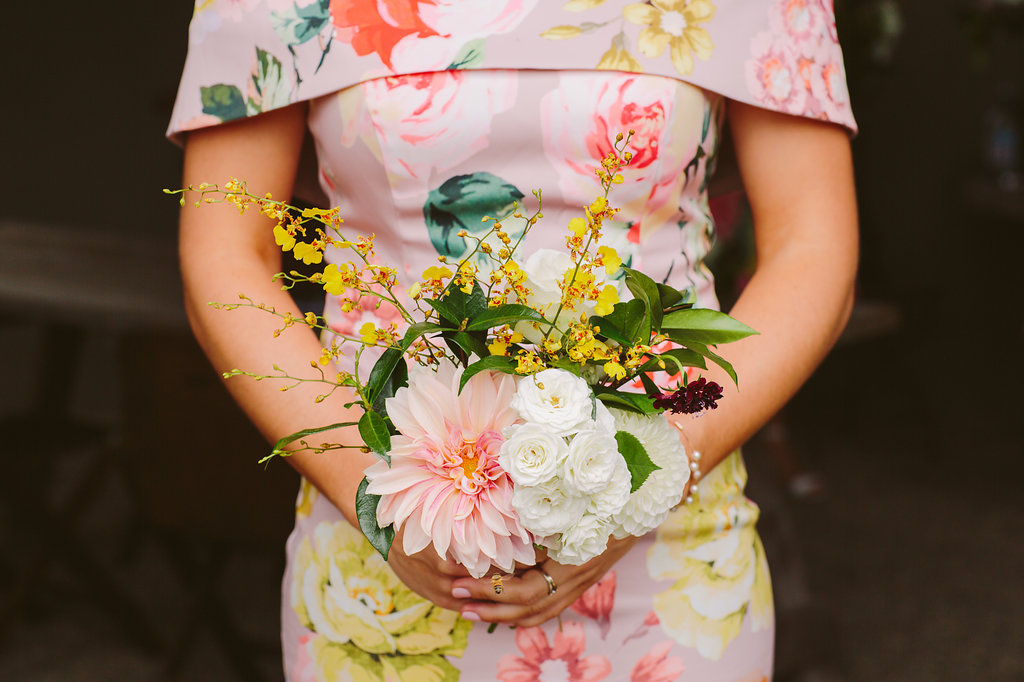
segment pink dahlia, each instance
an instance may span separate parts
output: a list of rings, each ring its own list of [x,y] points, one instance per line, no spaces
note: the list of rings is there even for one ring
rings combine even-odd
[[[411,368],[408,387],[399,389],[386,404],[388,415],[400,434],[392,437],[391,465],[380,461],[367,469],[368,493],[382,495],[377,511],[378,524],[404,528],[403,549],[408,554],[418,553],[431,543],[440,557],[450,556],[465,567],[473,577],[485,576],[492,564],[505,572],[512,572],[516,561],[532,564],[535,559],[531,534],[522,526],[512,506],[513,483],[497,462],[504,428],[516,423],[519,415],[509,406],[516,387],[510,375],[487,372],[476,373],[458,392],[461,371],[444,361],[436,372],[420,367]]]

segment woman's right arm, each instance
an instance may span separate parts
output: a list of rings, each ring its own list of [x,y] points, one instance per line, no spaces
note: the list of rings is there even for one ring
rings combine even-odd
[[[241,215],[232,204],[222,203],[193,208],[189,196],[181,213],[179,247],[186,309],[193,331],[218,373],[236,368],[270,375],[275,362],[294,376],[319,377],[309,364],[320,357],[320,344],[314,331],[298,323],[275,338],[274,331],[282,325],[279,317],[249,307],[228,311],[213,309],[208,302],[237,302],[239,293],[302,319],[292,297],[271,279],[281,269],[281,252],[272,235],[273,224],[253,208]],[[254,194],[270,193],[278,200],[290,199],[306,124],[306,106],[299,104],[240,121],[188,133],[185,146],[184,184],[223,183],[231,176],[244,180]],[[342,388],[320,403],[314,401],[325,385],[305,382],[285,392],[274,380],[257,381],[239,376],[226,382],[231,394],[270,443],[305,428],[359,419],[359,409],[343,407],[353,396]],[[322,453],[298,452],[286,459],[343,513],[347,520],[358,528],[354,497],[364,470],[376,457],[353,448]],[[441,606],[458,610],[462,601],[451,597],[451,576],[466,574],[451,561],[441,561],[431,549],[410,557],[403,555],[399,537],[394,544],[388,563],[411,588]],[[359,432],[353,428],[330,431],[307,439],[311,446],[324,441],[360,444]],[[327,367],[326,376],[333,376],[334,368]]]

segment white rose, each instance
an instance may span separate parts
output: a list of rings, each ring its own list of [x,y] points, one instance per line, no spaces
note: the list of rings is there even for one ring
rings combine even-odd
[[[588,496],[588,512],[597,516],[610,519],[619,513],[624,507],[630,498],[631,478],[626,464],[621,455],[608,481],[602,489]]]
[[[562,298],[562,293],[559,282],[574,265],[567,252],[561,250],[539,249],[533,252],[522,267],[527,277],[524,284],[532,292],[525,303],[543,314],[547,320],[552,320]],[[585,301],[577,304],[577,308],[564,308],[554,320],[556,330],[566,331],[569,323],[578,319],[583,312],[589,317],[594,314],[596,302]],[[539,344],[547,330],[547,325],[522,322],[515,327],[531,343]],[[605,272],[603,268],[595,268],[593,272],[596,286],[600,289],[605,285]]]
[[[564,532],[579,522],[587,507],[587,498],[568,495],[555,485],[547,484],[538,486],[517,486],[513,492],[512,504],[523,526],[533,534],[540,537],[549,536]]]
[[[594,515],[586,514],[575,524],[564,532],[549,550],[549,556],[559,563],[574,565],[580,565],[604,552],[607,547],[611,526],[608,522]]]
[[[616,469],[617,463],[624,463],[614,436],[614,431],[610,431],[595,422],[591,422],[576,433],[568,447],[568,453],[561,467],[561,475],[568,489],[574,490],[583,495],[589,495],[604,489],[608,484]]]
[[[502,443],[498,460],[501,467],[517,486],[535,486],[551,479],[559,469],[568,452],[568,447],[563,437],[552,435],[548,427],[537,423],[527,423],[507,428],[504,433],[506,440]]]
[[[547,427],[552,435],[561,436],[570,435],[589,422],[593,409],[593,400],[590,387],[584,380],[568,371],[557,369],[548,369],[519,380],[511,404],[525,421],[539,424]]]

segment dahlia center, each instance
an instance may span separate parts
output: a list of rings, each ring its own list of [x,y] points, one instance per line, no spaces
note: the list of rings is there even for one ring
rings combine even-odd
[[[474,450],[469,452],[463,452],[461,466],[465,477],[472,477],[476,472],[479,465],[479,456]]]

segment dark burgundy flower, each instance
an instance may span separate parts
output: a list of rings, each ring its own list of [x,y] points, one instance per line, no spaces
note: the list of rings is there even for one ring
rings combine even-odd
[[[656,408],[669,410],[674,413],[695,414],[707,409],[717,409],[717,402],[723,395],[721,386],[715,382],[708,382],[705,378],[701,377],[669,394],[655,394],[653,403]]]

